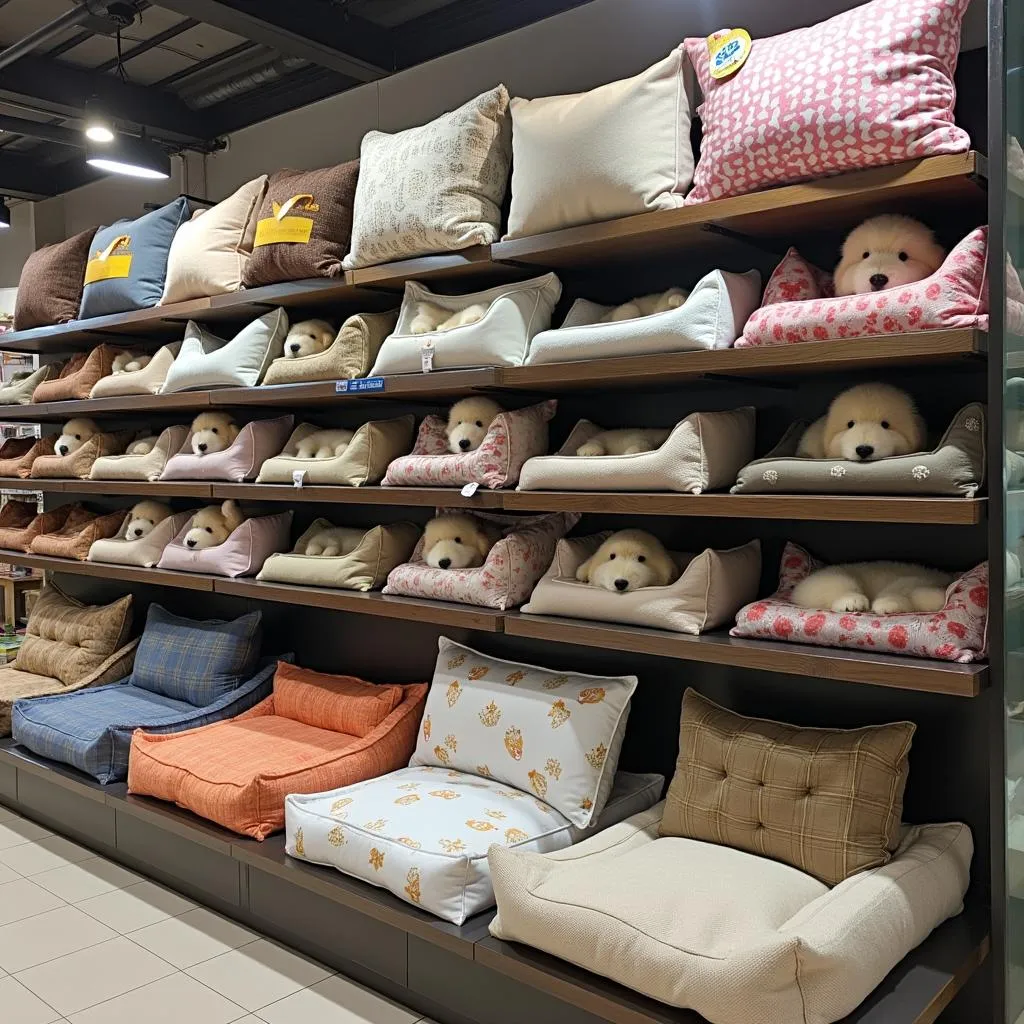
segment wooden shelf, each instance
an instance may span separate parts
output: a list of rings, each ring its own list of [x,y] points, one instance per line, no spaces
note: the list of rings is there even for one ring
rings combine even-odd
[[[144,496],[167,499],[176,497],[212,498],[211,484],[196,481],[170,481],[162,482],[93,480],[89,479],[25,479],[0,477],[0,490],[89,495],[117,495]]]
[[[480,489],[470,498],[463,497],[459,488],[397,487],[366,486],[362,487],[324,486],[309,485],[299,488],[289,485],[260,484],[256,483],[216,484],[212,485],[212,497],[220,499],[233,498],[242,501],[276,501],[338,504],[387,505],[417,507],[456,507],[498,509],[502,507],[503,492]]]
[[[478,245],[456,252],[430,255],[359,269],[349,272],[353,284],[402,292],[406,281],[413,280],[423,281],[442,280],[456,283],[461,291],[466,289],[461,286],[466,283],[476,290],[489,284],[514,280],[526,275],[521,271],[492,260],[490,245]]]
[[[186,573],[169,570],[83,561],[8,550],[0,550],[0,561],[16,565],[23,565],[42,570],[137,583],[147,583],[183,589],[212,592],[215,577],[196,573]]]

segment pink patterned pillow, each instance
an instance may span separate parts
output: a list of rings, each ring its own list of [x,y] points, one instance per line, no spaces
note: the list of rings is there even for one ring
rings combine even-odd
[[[710,74],[707,38],[689,38],[684,43],[700,83],[705,102],[697,109],[705,130],[688,205],[802,180],[940,154],[967,152],[970,137],[954,123],[955,88],[953,79],[958,57],[961,21],[970,0],[873,0],[811,27],[755,41],[745,64],[730,77],[716,81]]]
[[[290,551],[290,535],[293,513],[289,511],[280,514],[247,519],[231,533],[222,544],[201,550],[192,550],[185,546],[184,539],[192,525],[191,516],[171,542],[165,547],[158,563],[158,568],[231,577],[252,576],[259,572],[271,554]]]
[[[581,518],[577,513],[556,513],[520,517],[473,511],[473,516],[502,528],[504,535],[491,549],[483,566],[472,569],[448,570],[429,567],[423,560],[423,538],[418,542],[409,562],[395,568],[389,575],[382,593],[447,601],[505,610],[524,603],[551,563],[557,543]],[[449,511],[464,511],[437,509],[439,515]]]
[[[788,599],[797,583],[823,565],[794,543],[787,543],[782,559],[778,590],[771,597],[754,602],[741,609],[730,635],[906,655],[965,663],[983,659],[987,652],[988,567],[986,562],[964,574],[949,588],[945,607],[937,613],[903,613],[880,616],[872,612],[842,613],[803,608],[790,603]]]
[[[213,480],[239,482],[255,479],[263,463],[281,452],[287,442],[294,423],[294,416],[286,415],[275,419],[254,421],[243,426],[233,444],[224,451],[200,456],[194,455],[191,445],[191,430],[180,451],[169,459],[159,480]]]
[[[454,454],[449,451],[445,420],[437,416],[427,416],[422,423],[412,453],[398,458],[390,463],[383,481],[383,486],[416,486],[453,487],[476,483],[491,489],[514,486],[518,482],[521,469],[526,460],[548,452],[548,423],[555,414],[558,401],[548,400],[532,407],[501,413],[492,423],[479,448],[466,454]]]
[[[987,227],[979,227],[956,246],[934,275],[909,285],[866,294],[764,305],[752,314],[734,347],[770,346],[813,341],[829,341],[939,329],[988,329]]]
[[[791,247],[772,273],[765,288],[761,306],[767,306],[779,303],[818,299],[833,296],[832,277],[809,262],[801,256],[796,248]]]

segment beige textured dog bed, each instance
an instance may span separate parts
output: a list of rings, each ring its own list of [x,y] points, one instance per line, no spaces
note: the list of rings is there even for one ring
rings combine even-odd
[[[575,450],[604,428],[587,420],[579,421],[557,454],[529,459],[522,468],[518,490],[639,491],[669,491],[697,494],[726,487],[733,483],[740,468],[752,459],[754,450],[755,412],[754,407],[743,407],[732,411],[692,413],[676,425],[662,446],[653,451],[629,455],[575,456]]]
[[[127,526],[127,517],[118,536],[94,541],[88,550],[87,561],[150,568],[156,566],[165,547],[190,522],[194,512],[183,512],[169,517],[158,523],[150,533],[141,539],[126,540],[122,534]]]
[[[151,361],[140,370],[108,375],[98,380],[91,390],[90,398],[101,398],[157,394],[161,391],[169,371],[181,347],[181,342],[176,342],[160,348],[152,357]]]
[[[64,362],[55,362],[41,367],[25,377],[10,383],[0,388],[0,405],[7,405],[30,404],[35,388],[40,384],[48,380],[55,379],[60,373],[64,365]]]
[[[41,456],[33,461],[29,475],[33,478],[62,479],[88,479],[95,463],[100,457],[117,455],[122,453],[135,435],[134,430],[95,434],[75,451],[63,456],[55,454]]]
[[[181,449],[190,436],[190,428],[186,425],[176,425],[164,429],[160,434],[152,451],[143,455],[111,455],[97,458],[92,467],[89,477],[96,480],[127,480],[155,482],[159,480],[169,458]]]

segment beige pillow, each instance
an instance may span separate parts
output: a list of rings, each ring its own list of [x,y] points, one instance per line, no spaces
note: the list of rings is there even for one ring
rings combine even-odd
[[[101,398],[156,394],[160,393],[169,371],[181,347],[181,342],[174,342],[157,350],[148,364],[140,370],[111,374],[97,381],[90,394],[90,398]]]
[[[915,728],[911,721],[849,730],[801,728],[763,719],[748,718],[725,710],[689,688],[684,695],[676,770],[669,787],[660,835],[680,836],[732,847],[787,863],[832,886],[856,873],[888,863],[899,843],[903,797],[909,771],[908,756]]]
[[[252,251],[257,212],[267,186],[267,175],[262,175],[245,184],[229,197],[209,209],[197,211],[190,220],[179,227],[170,246],[165,284],[161,305],[237,291],[242,287],[242,273]]]

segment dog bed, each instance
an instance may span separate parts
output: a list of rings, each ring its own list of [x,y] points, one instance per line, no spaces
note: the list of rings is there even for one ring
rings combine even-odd
[[[414,416],[409,415],[386,420],[370,421],[357,428],[349,445],[341,455],[326,459],[299,459],[296,454],[298,444],[308,436],[322,428],[308,422],[300,424],[292,433],[280,454],[263,462],[256,479],[258,483],[293,483],[297,480],[310,485],[362,486],[376,484],[383,478],[391,461],[408,450],[412,442]]]
[[[92,349],[89,353],[77,355],[68,360],[58,377],[44,381],[38,385],[33,393],[32,402],[37,403],[57,402],[71,400],[83,400],[89,398],[93,387],[101,379],[111,374],[114,358],[122,349],[105,344],[101,344]]]
[[[422,371],[431,352],[429,369],[440,370],[487,366],[518,366],[523,364],[532,338],[550,325],[553,310],[561,294],[561,285],[555,274],[549,274],[467,295],[439,295],[417,282],[406,282],[404,296],[395,331],[382,344],[370,376]],[[482,320],[445,332],[436,331],[417,335],[410,333],[420,302],[429,302],[453,313],[477,304],[487,305]]]
[[[918,282],[873,293],[831,298],[821,297],[764,305],[751,315],[735,347],[767,346],[819,341],[829,341],[942,329],[988,329],[987,250],[987,227],[979,227],[958,244],[935,273]]]
[[[28,549],[34,554],[85,561],[91,546],[95,540],[113,537],[123,532],[128,520],[127,514],[123,509],[101,515],[83,510],[69,514],[63,526],[56,530],[40,534],[32,539]]]
[[[958,412],[933,450],[891,457],[871,462],[860,462],[841,459],[814,459],[797,456],[797,446],[808,424],[801,421],[790,427],[776,447],[761,459],[757,459],[741,469],[736,483],[731,489],[733,493],[806,493],[940,495],[973,498],[985,480],[985,409],[980,403],[971,403]]]
[[[551,566],[532,592],[529,602],[521,609],[524,613],[562,616],[628,624],[696,635],[731,621],[742,606],[756,597],[761,571],[760,544],[757,540],[729,550],[706,549],[698,555],[671,553],[683,574],[669,586],[652,586],[624,593],[614,592],[576,580],[576,571],[612,533],[607,531],[597,535],[559,540]]]
[[[740,274],[715,270],[705,276],[694,286],[684,305],[659,313],[617,322],[600,323],[601,318],[615,307],[603,305],[582,298],[575,301],[561,326],[538,334],[530,344],[527,364],[535,364],[696,350],[724,349],[732,346],[760,301],[760,274],[755,270]]]
[[[8,405],[31,404],[36,387],[45,381],[58,377],[64,365],[63,361],[47,364],[19,379],[14,380],[0,388],[0,405]]]
[[[477,568],[445,569],[430,567],[423,559],[423,538],[418,542],[409,562],[398,566],[389,575],[382,593],[447,601],[505,610],[523,604],[550,564],[557,541],[576,525],[581,516],[575,513],[556,513],[533,516],[513,516],[481,512],[467,513],[502,530],[503,536],[491,549],[483,565]],[[438,509],[438,515],[449,511],[463,511]]]
[[[877,653],[902,654],[962,663],[983,660],[987,653],[988,563],[983,563],[959,577],[947,590],[945,607],[937,613],[916,612],[879,615],[873,612],[837,612],[799,607],[788,601],[792,591],[801,580],[824,565],[791,541],[783,552],[778,590],[770,597],[750,603],[738,613],[730,635],[871,651]]]
[[[29,475],[33,478],[60,479],[88,479],[98,457],[115,456],[124,451],[135,435],[134,430],[94,434],[78,449],[66,455],[51,454],[40,456],[33,461]]]
[[[176,425],[164,429],[159,435],[152,451],[146,454],[129,454],[104,456],[96,459],[89,474],[90,479],[99,480],[131,480],[155,482],[159,479],[171,455],[180,451],[190,437],[190,428],[185,425]]]
[[[112,373],[96,382],[92,389],[89,398],[103,398],[158,394],[162,388],[168,373],[181,347],[182,342],[175,342],[157,349],[146,366],[139,370],[124,372],[116,374]]]
[[[194,512],[182,512],[171,516],[158,523],[149,534],[139,539],[125,539],[123,529],[115,536],[94,541],[87,554],[87,561],[151,568],[157,565],[164,548],[190,523]]]
[[[169,458],[160,476],[160,480],[215,480],[233,482],[243,482],[255,479],[263,463],[272,456],[281,451],[292,428],[294,420],[290,414],[273,419],[253,421],[243,426],[234,442],[224,451],[198,456],[192,452],[190,430],[178,453]]]
[[[53,455],[55,442],[59,434],[55,433],[40,438],[28,437],[9,438],[0,445],[0,477],[19,478],[28,478],[35,460],[44,455]]]
[[[39,515],[37,502],[14,499],[7,499],[0,508],[0,536],[4,536],[6,530],[20,531],[29,526],[35,518]],[[0,542],[0,547],[11,548],[10,544]]]
[[[697,494],[727,487],[735,481],[737,471],[754,457],[755,411],[751,406],[731,411],[691,413],[675,426],[664,443],[656,450],[631,455],[575,456],[576,450],[604,428],[588,420],[579,420],[565,443],[555,455],[531,458],[523,465],[518,490],[647,491],[668,491]]]
[[[252,576],[258,572],[270,555],[288,548],[293,512],[289,511],[279,514],[247,519],[233,531],[221,545],[194,551],[185,546],[184,539],[191,526],[191,518],[166,546],[157,564],[159,568],[231,577]]]
[[[27,523],[23,522],[25,516],[21,509],[17,509],[11,512],[12,522],[0,525],[0,548],[28,552],[35,537],[60,530],[70,521],[80,526],[89,520],[93,514],[86,511],[80,503],[68,503],[34,515]],[[3,505],[5,509],[13,505],[27,505],[33,509],[37,507],[34,503],[9,501]]]
[[[343,323],[331,345],[323,352],[291,358],[278,357],[269,366],[263,381],[264,386],[360,378],[368,373],[376,358],[384,339],[396,328],[398,315],[396,311],[378,313],[364,313],[351,316]]]
[[[453,487],[474,483],[493,489],[515,485],[525,462],[530,458],[547,453],[548,447],[548,424],[555,414],[558,402],[550,400],[528,408],[503,412],[494,419],[479,447],[472,452],[453,454],[449,449],[445,418],[430,415],[422,421],[412,453],[395,459],[389,466],[383,482],[385,486],[414,486]]]
[[[348,554],[340,556],[305,555],[300,553],[312,535],[320,529],[334,528],[335,524],[324,518],[318,518],[298,540],[292,552],[271,554],[257,575],[257,580],[363,591],[379,589],[384,585],[391,570],[408,561],[420,536],[420,528],[412,523],[395,523],[379,525],[364,531],[358,546]]]

